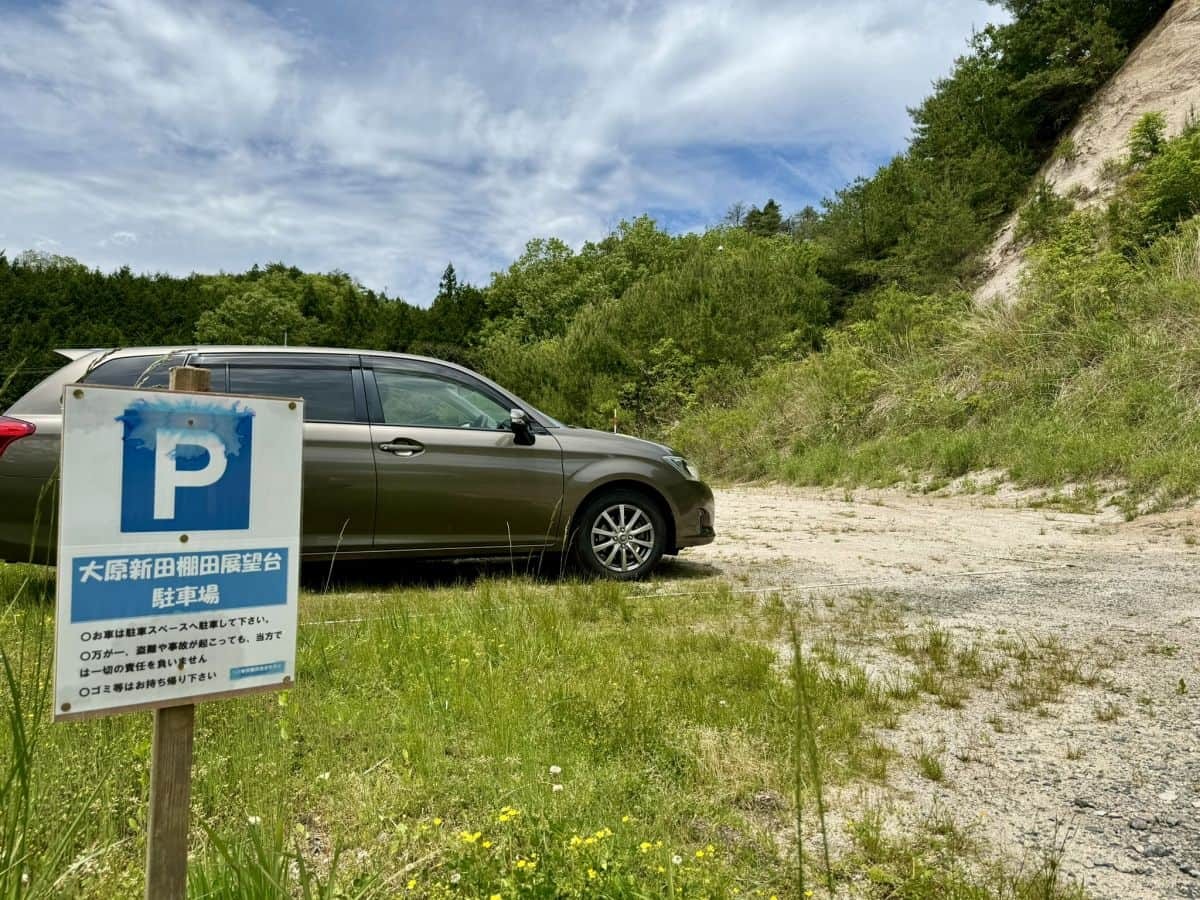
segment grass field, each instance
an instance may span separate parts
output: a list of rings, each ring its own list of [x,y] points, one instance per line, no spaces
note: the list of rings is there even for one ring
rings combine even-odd
[[[798,661],[790,629],[805,643],[805,622],[781,602],[707,583],[651,597],[647,587],[485,577],[468,583],[344,586],[338,593],[308,593],[302,598],[297,687],[284,694],[205,704],[197,709],[190,894],[194,897],[798,897],[853,883],[877,897],[1056,897],[1059,889],[1038,872],[1017,879],[964,863],[976,851],[945,821],[909,841],[885,836],[869,813],[847,819],[851,849],[825,869],[818,787],[886,777],[891,756],[872,734],[913,704],[911,694],[881,689],[827,641]],[[61,726],[49,724],[49,665],[53,632],[50,577],[42,570],[0,566],[0,643],[10,680],[0,697],[7,723],[0,735],[0,897],[140,897],[150,742],[148,713]],[[803,870],[796,851],[797,796],[808,852]]]

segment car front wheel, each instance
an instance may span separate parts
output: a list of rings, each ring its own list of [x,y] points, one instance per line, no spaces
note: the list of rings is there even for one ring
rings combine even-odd
[[[655,504],[636,491],[620,490],[601,495],[589,503],[580,517],[574,545],[576,559],[591,573],[616,580],[635,580],[647,574],[664,554],[666,539],[666,523]]]

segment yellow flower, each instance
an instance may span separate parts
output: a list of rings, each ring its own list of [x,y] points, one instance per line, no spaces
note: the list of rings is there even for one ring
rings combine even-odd
[[[588,868],[587,872],[589,880],[593,880],[597,878],[598,874],[596,870],[592,868]]]
[[[464,831],[459,832],[459,836],[462,841],[468,843],[475,843],[482,836],[480,831],[472,832]]]
[[[432,820],[432,824],[435,826],[439,826],[442,825],[443,821],[440,817],[434,817]]]
[[[486,849],[491,848],[493,845],[492,841],[486,840],[482,842],[482,846]]]
[[[490,900],[502,900],[502,895],[498,893],[490,895]]]
[[[697,859],[703,859],[705,855],[705,850],[698,850],[694,852]]]
[[[417,883],[416,879],[409,879],[407,883],[407,889],[412,890],[416,887]]]
[[[621,819],[622,823],[628,824],[632,819],[632,817],[628,815],[624,815]]]
[[[644,841],[639,844],[639,852],[646,853],[653,849],[653,844],[647,841]]]

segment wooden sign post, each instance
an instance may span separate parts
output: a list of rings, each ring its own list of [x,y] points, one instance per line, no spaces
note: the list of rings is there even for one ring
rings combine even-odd
[[[187,704],[154,710],[151,762],[145,896],[146,900],[182,900],[186,897],[188,832],[189,827],[195,705]],[[210,370],[192,367],[175,367],[170,370],[170,391],[209,392],[211,384]]]

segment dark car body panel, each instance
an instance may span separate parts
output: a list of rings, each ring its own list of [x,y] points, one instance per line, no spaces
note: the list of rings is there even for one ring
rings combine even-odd
[[[667,552],[713,541],[712,491],[664,460],[673,452],[661,445],[626,436],[563,426],[484,377],[453,363],[401,354],[318,348],[167,347],[85,351],[20,399],[5,414],[33,423],[37,432],[10,445],[0,458],[0,558],[11,561],[53,562],[62,390],[75,382],[104,383],[104,364],[114,371],[136,371],[146,362],[145,384],[165,385],[166,367],[186,363],[211,369],[214,391],[306,396],[302,548],[305,558],[401,556],[470,556],[567,549],[575,515],[598,491],[634,487],[658,505],[668,525]],[[393,401],[409,376],[451,390],[469,418],[480,412],[480,421],[444,424],[388,424],[382,382],[390,376]],[[510,424],[498,420],[500,410],[524,410],[533,443],[519,441]],[[302,388],[307,382],[319,396],[330,385],[322,403],[312,402]]]

